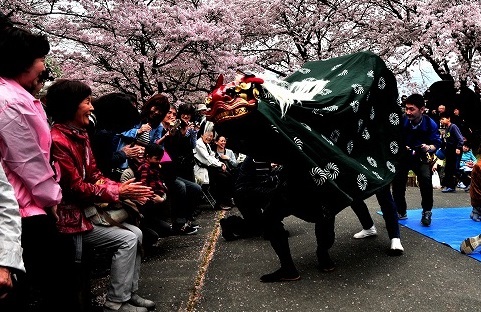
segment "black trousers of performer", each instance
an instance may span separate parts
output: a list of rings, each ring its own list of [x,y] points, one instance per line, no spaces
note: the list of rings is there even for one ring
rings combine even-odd
[[[399,228],[398,219],[397,209],[393,198],[391,194],[389,185],[382,188],[376,193],[376,197],[381,209],[385,223],[389,238],[400,238],[400,232]],[[364,229],[370,229],[374,224],[374,223],[367,206],[363,200],[356,200],[351,203],[351,208],[355,213]]]
[[[290,250],[288,239],[288,232],[284,229],[283,219],[292,214],[290,207],[294,207],[292,202],[284,196],[282,190],[276,190],[276,194],[271,197],[272,199],[266,207],[264,211],[264,224],[265,236],[270,242],[279,259],[282,268],[289,270],[295,270],[295,267]],[[319,219],[315,224],[315,232],[317,243],[317,248],[316,253],[320,261],[324,259],[329,250],[334,243],[335,237],[334,226],[335,228],[335,216],[332,217]]]

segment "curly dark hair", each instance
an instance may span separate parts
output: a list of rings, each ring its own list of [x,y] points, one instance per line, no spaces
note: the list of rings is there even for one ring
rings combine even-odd
[[[52,117],[52,120],[56,123],[64,123],[73,120],[80,104],[84,100],[92,94],[91,88],[86,84],[78,80],[61,79],[57,80],[48,88],[46,96],[46,110],[48,115]]]

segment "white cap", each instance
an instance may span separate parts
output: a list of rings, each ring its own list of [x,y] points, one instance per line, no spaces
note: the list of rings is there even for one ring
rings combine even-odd
[[[204,104],[198,104],[197,107],[197,111],[207,110],[207,106]]]

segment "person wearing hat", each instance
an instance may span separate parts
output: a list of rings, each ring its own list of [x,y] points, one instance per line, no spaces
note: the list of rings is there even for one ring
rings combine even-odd
[[[421,205],[423,210],[421,221],[422,225],[426,226],[430,226],[431,222],[433,202],[432,173],[427,153],[433,154],[441,145],[441,140],[437,124],[428,116],[424,114],[425,104],[423,96],[419,94],[413,94],[408,96],[405,102],[405,113],[401,121],[402,127],[403,144],[400,148],[402,155],[401,161],[395,177],[392,183],[392,193],[399,215],[399,219],[407,219],[407,206],[405,196],[409,170],[413,170],[417,177],[421,194]]]

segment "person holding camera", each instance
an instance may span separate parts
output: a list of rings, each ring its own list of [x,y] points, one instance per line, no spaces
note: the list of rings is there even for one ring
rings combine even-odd
[[[433,153],[441,146],[441,140],[437,124],[428,116],[423,114],[425,107],[425,102],[423,96],[419,94],[412,94],[405,100],[405,113],[401,121],[404,146],[400,147],[400,151],[402,155],[398,171],[392,183],[392,193],[399,215],[399,219],[407,219],[407,206],[405,196],[409,170],[412,170],[416,174],[419,185],[422,201],[421,199],[422,213],[421,224],[425,226],[430,226],[431,222],[433,202],[432,173],[428,155]]]

